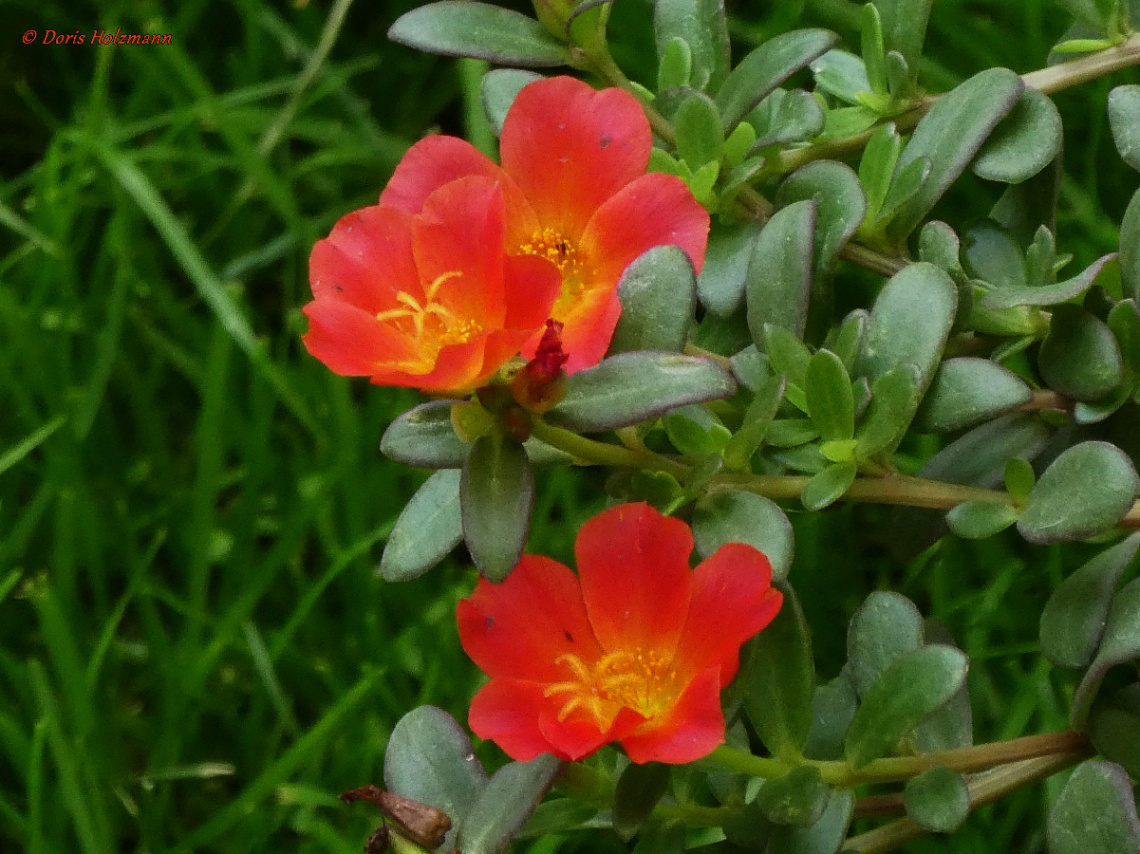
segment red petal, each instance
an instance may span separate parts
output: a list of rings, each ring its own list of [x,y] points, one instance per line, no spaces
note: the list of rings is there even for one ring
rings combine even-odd
[[[697,273],[702,269],[710,224],[709,214],[695,199],[685,183],[675,176],[654,173],[638,178],[605,203],[590,220],[577,248],[586,269],[591,270],[591,282],[614,288],[628,264],[649,249],[659,245],[677,245],[688,255]]]
[[[770,586],[771,567],[767,557],[753,547],[739,543],[727,543],[696,568],[688,620],[676,652],[675,665],[680,673],[693,673],[720,666],[738,651],[741,645],[770,623],[782,604],[782,594]]]
[[[540,338],[555,301],[560,294],[562,282],[561,275],[553,263],[540,257],[523,255],[508,257],[505,262],[504,279],[506,314],[504,325],[509,328],[537,330]]]
[[[386,324],[377,321],[373,315],[338,299],[323,297],[307,304],[302,311],[310,320],[310,329],[302,338],[307,350],[335,373],[344,376],[371,376],[391,362],[403,360],[414,361],[421,357],[421,352],[415,341]]]
[[[401,290],[418,293],[419,279],[411,249],[411,218],[405,214],[373,206],[349,213],[337,222],[328,237],[316,243],[310,257],[310,281],[314,297],[339,299],[355,305],[372,315],[396,305],[394,295]]]
[[[500,147],[503,167],[530,202],[544,227],[556,229],[572,239],[581,234],[593,212],[619,189],[645,172],[652,143],[651,128],[635,97],[615,87],[599,91],[571,77],[557,77],[532,83],[522,89],[506,117]]]
[[[493,678],[510,677],[549,684],[564,681],[566,677],[565,667],[554,663],[563,654],[574,654],[591,663],[599,657],[600,651],[587,618],[578,579],[571,570],[558,562],[542,556],[524,555],[509,577],[497,586],[481,578],[471,597],[460,601],[456,612],[462,647],[481,669]]]
[[[468,142],[452,136],[429,136],[418,141],[405,153],[380,197],[379,204],[384,207],[415,214],[420,212],[427,198],[437,189],[459,178],[476,175],[502,181],[505,176],[500,168]]]
[[[433,393],[447,393],[458,396],[471,390],[496,371],[500,365],[487,365],[485,357],[486,338],[482,337],[465,343],[443,346],[436,355],[434,366],[427,373],[413,374],[399,369],[379,370],[372,376],[372,382],[378,385],[391,385],[412,387]]]
[[[544,753],[554,753],[563,759],[570,759],[568,755],[559,753],[547,740],[539,728],[539,720],[548,702],[543,695],[543,685],[514,679],[501,679],[492,681],[481,688],[472,701],[468,721],[471,730],[482,739],[494,741],[515,761],[528,761]]]
[[[438,281],[436,300],[455,315],[476,321],[491,329],[501,326],[504,313],[503,264],[504,207],[500,185],[484,177],[466,177],[454,181],[433,192],[425,201],[422,214],[413,221],[413,250],[420,279],[425,291]]]
[[[627,650],[658,650],[668,655],[672,654],[688,614],[692,575],[687,561],[693,547],[692,533],[683,522],[663,515],[645,503],[620,505],[606,510],[585,523],[579,532],[575,549],[585,606],[598,641],[606,651]]]
[[[675,764],[683,764],[705,757],[724,741],[725,723],[720,701],[720,678],[717,668],[710,668],[697,675],[667,714],[648,723],[637,733],[622,739],[622,745],[633,762],[641,764],[653,761]]]
[[[555,316],[564,324],[562,335],[563,350],[570,356],[564,368],[568,374],[596,365],[601,361],[608,349],[621,312],[621,304],[615,289],[597,289],[583,293],[567,313]],[[536,334],[525,345],[522,353],[532,359],[542,335]]]
[[[544,737],[558,755],[576,761],[593,753],[603,745],[624,738],[646,721],[642,716],[627,708],[621,708],[609,729],[603,732],[590,718],[573,718],[561,722],[557,720],[556,710],[549,710],[539,717],[539,726]]]

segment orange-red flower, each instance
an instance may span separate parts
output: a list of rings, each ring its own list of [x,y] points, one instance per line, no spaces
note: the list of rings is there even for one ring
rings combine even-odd
[[[478,736],[495,741],[515,760],[527,760],[546,752],[571,761],[582,758],[608,742],[619,741],[633,762],[685,763],[707,755],[724,740],[725,726],[719,693],[737,671],[740,645],[770,623],[781,605],[782,595],[772,587],[769,560],[751,545],[728,543],[692,571],[688,565],[693,540],[688,526],[643,504],[626,504],[605,511],[583,525],[575,544],[579,575],[557,562],[541,556],[525,555],[507,580],[498,586],[481,579],[471,598],[460,601],[457,612],[462,647],[491,679],[474,697],[468,723]]]
[[[685,250],[698,272],[703,264],[710,218],[678,177],[661,174],[645,174],[652,145],[652,133],[642,109],[631,95],[619,89],[597,90],[573,78],[559,77],[534,82],[523,88],[506,116],[500,143],[501,168],[465,141],[444,135],[425,138],[408,150],[380,199],[381,207],[417,214],[434,191],[462,177],[480,175],[502,184],[506,221],[503,247],[510,256],[529,255],[549,259],[562,274],[562,289],[551,316],[564,324],[562,342],[570,359],[565,369],[570,373],[598,363],[607,349],[621,310],[616,291],[619,278],[631,261],[653,246],[673,244]],[[542,333],[534,334],[523,352],[531,358]]]
[[[377,384],[415,387],[425,391],[459,393],[481,384],[518,353],[525,342],[542,328],[560,289],[560,276],[550,263],[528,256],[506,257],[501,249],[505,229],[503,191],[499,181],[471,175],[432,189],[414,213],[376,205],[347,214],[335,225],[329,237],[316,243],[310,259],[310,280],[315,299],[303,308],[311,327],[303,339],[309,351],[339,375],[368,376]]]

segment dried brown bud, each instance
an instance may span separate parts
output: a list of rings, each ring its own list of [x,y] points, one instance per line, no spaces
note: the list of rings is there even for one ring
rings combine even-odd
[[[451,827],[451,820],[442,810],[383,790],[373,784],[342,793],[340,797],[346,804],[361,800],[369,800],[380,810],[382,814],[397,826],[403,835],[421,847],[433,850],[441,845],[446,834]]]
[[[390,848],[390,835],[386,825],[382,825],[373,831],[364,845],[363,854],[387,854]]]

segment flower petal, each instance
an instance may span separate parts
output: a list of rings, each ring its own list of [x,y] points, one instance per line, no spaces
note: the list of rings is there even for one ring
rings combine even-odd
[[[645,503],[621,505],[608,509],[584,524],[579,533],[575,548],[585,606],[598,641],[607,652],[619,650],[656,650],[671,656],[683,628],[688,610],[693,575],[687,562],[694,544],[689,528],[681,520],[666,517]]]
[[[651,761],[678,764],[688,763],[706,756],[725,740],[725,722],[720,700],[720,676],[716,667],[700,672],[692,681],[666,715],[654,718],[637,732],[620,740],[632,762],[643,764]]]
[[[389,325],[377,321],[373,315],[347,302],[328,297],[322,297],[307,304],[303,311],[310,321],[309,331],[301,338],[307,350],[334,372],[342,376],[372,376],[385,365],[401,361],[413,362],[422,359],[422,353],[416,342]]]
[[[597,365],[602,359],[608,349],[622,309],[615,287],[612,291],[597,289],[582,293],[567,313],[554,312],[553,316],[565,324],[561,334],[563,351],[570,356],[564,368],[568,374]],[[523,356],[533,358],[542,334],[540,330],[523,347]]]
[[[540,718],[548,702],[543,695],[544,688],[541,684],[515,679],[497,679],[483,686],[472,700],[468,718],[469,727],[481,739],[494,741],[515,761],[528,761],[544,753],[554,753],[563,759],[571,758],[566,754],[560,754],[547,740],[539,728]]]
[[[565,680],[565,670],[555,659],[565,654],[574,654],[584,661],[595,661],[601,653],[588,620],[578,579],[571,570],[558,562],[542,556],[524,555],[510,576],[497,586],[481,578],[473,594],[459,603],[457,613],[460,640],[465,651],[483,671],[493,678],[510,677],[549,684]]]
[[[374,384],[413,387],[429,393],[451,394],[456,397],[468,392],[498,370],[499,365],[488,364],[485,357],[487,335],[464,343],[444,346],[436,353],[434,364],[427,372],[416,373],[396,367],[390,370],[378,369],[370,379]]]
[[[415,214],[421,211],[427,198],[437,189],[459,178],[476,175],[498,180],[505,177],[499,167],[467,141],[451,136],[436,135],[422,138],[405,153],[380,197],[379,204],[384,207]]]
[[[623,708],[618,713],[608,730],[602,731],[594,721],[588,718],[571,718],[565,721],[558,721],[555,709],[548,709],[539,719],[539,727],[544,737],[552,747],[556,755],[576,761],[593,753],[603,745],[623,738],[635,731],[646,720],[631,709]]]
[[[731,662],[742,644],[770,623],[782,605],[782,594],[771,586],[771,566],[766,556],[752,546],[740,543],[727,543],[696,568],[688,618],[674,660],[679,673],[696,673]]]
[[[695,199],[686,184],[676,176],[653,173],[641,177],[629,184],[600,207],[589,222],[577,249],[585,267],[591,271],[591,282],[586,287],[602,286],[615,288],[626,267],[647,250],[659,245],[677,245],[688,255],[697,273],[702,270],[710,224],[709,214]]]
[[[572,239],[581,234],[594,211],[619,189],[645,172],[652,144],[651,130],[642,108],[633,96],[615,87],[599,91],[578,80],[564,76],[533,82],[521,90],[506,117],[500,144],[502,166],[530,202],[543,227],[556,229]]]

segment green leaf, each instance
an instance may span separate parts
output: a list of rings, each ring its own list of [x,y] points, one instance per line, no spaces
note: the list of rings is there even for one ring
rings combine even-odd
[[[746,289],[748,325],[758,346],[763,337],[765,324],[775,325],[800,337],[804,330],[812,281],[813,240],[817,208],[813,201],[802,201],[781,209],[766,224],[755,243],[750,261]]]
[[[439,563],[463,538],[459,499],[460,473],[458,469],[444,469],[434,473],[417,491],[401,512],[387,540],[378,571],[386,581],[405,581],[418,577]]]
[[[908,817],[928,831],[942,833],[952,833],[959,829],[969,815],[971,803],[969,791],[963,776],[944,767],[936,767],[909,780],[905,786],[904,803]]]
[[[780,448],[791,448],[800,446],[819,437],[809,419],[792,419],[777,419],[771,423],[764,437],[767,444]]]
[[[454,401],[433,401],[418,406],[402,414],[391,423],[382,436],[380,451],[390,458],[406,465],[432,469],[461,467],[466,456],[469,446],[460,440],[452,428],[451,411]]]
[[[1043,306],[1048,305],[1058,305],[1073,299],[1087,291],[1094,283],[1107,263],[1117,256],[1109,254],[1102,257],[1076,276],[1060,283],[1045,285],[1008,286],[998,287],[988,292],[981,302],[986,308],[999,309],[1025,305]]]
[[[829,347],[840,358],[849,375],[853,371],[860,353],[869,318],[869,313],[862,309],[855,309],[846,316],[836,331],[834,340]]]
[[[1101,553],[1080,567],[1061,583],[1047,601],[1040,618],[1040,640],[1042,651],[1054,666],[1077,669],[1088,667],[1094,658],[1103,635],[1114,593],[1127,567],[1135,557],[1140,544],[1140,533],[1134,533],[1123,541]]]
[[[681,37],[673,37],[668,43],[662,53],[658,69],[658,78],[657,91],[661,92],[669,89],[689,86],[692,73],[693,57],[692,50],[686,40]]]
[[[756,803],[769,821],[781,825],[810,826],[821,818],[831,796],[831,791],[822,778],[820,771],[816,767],[803,765],[782,776],[766,780],[756,797]]]
[[[613,799],[613,826],[616,833],[627,843],[639,831],[667,790],[670,779],[670,766],[652,762],[642,765],[631,763],[618,778]]]
[[[547,418],[551,423],[580,432],[599,432],[632,425],[686,404],[699,403],[731,396],[736,390],[736,384],[730,373],[711,360],[686,356],[642,351],[622,354],[606,359],[595,367],[574,374],[567,381],[566,395],[562,402],[548,413]]]
[[[829,350],[821,349],[810,359],[805,375],[805,390],[810,418],[823,441],[847,440],[854,436],[854,402],[850,379],[841,359]]]
[[[500,582],[508,576],[518,562],[527,539],[534,496],[534,476],[525,451],[515,439],[499,434],[489,434],[476,440],[462,470],[460,485],[460,504],[464,539],[472,558],[482,575],[494,582]]]
[[[1116,593],[1111,603],[1097,654],[1086,672],[1073,697],[1070,722],[1072,729],[1083,730],[1088,710],[1104,677],[1111,668],[1140,659],[1140,577],[1128,583]]]
[[[891,664],[922,647],[924,640],[924,621],[917,607],[903,595],[889,591],[875,591],[868,596],[852,617],[847,634],[848,664],[852,683],[860,696],[866,695]]]
[[[1054,310],[1049,332],[1041,344],[1038,359],[1038,365],[1043,379],[1055,391],[1079,401],[1094,401],[1111,393],[1123,381],[1123,364],[1119,348],[1111,331],[1105,323],[1082,307],[1071,305],[1060,305]]]
[[[636,845],[633,850],[633,854],[683,854],[686,850],[686,826],[682,821],[674,819],[668,820],[651,819],[640,834]]]
[[[806,510],[813,511],[822,510],[836,501],[844,495],[854,482],[858,472],[857,464],[850,462],[840,462],[831,464],[812,477],[801,492],[800,500]]]
[[[697,281],[698,294],[702,305],[719,316],[727,317],[737,309],[744,297],[749,264],[754,244],[763,226],[757,220],[750,220],[742,224],[724,227],[714,223],[710,236],[704,265]]]
[[[1106,758],[1123,766],[1132,778],[1140,778],[1140,740],[1135,736],[1140,730],[1140,683],[1132,683],[1109,698],[1098,698],[1091,711],[1088,722],[1088,732],[1095,748]]]
[[[839,254],[861,224],[867,210],[867,202],[858,177],[850,167],[838,162],[825,160],[810,163],[790,175],[780,186],[776,199],[779,205],[786,206],[799,201],[812,200],[816,205],[816,215],[814,239],[814,264],[811,305],[831,305],[830,287],[825,290],[823,285],[830,277]]]
[[[969,271],[972,275],[1001,289],[1026,287],[1028,283],[1024,254],[1021,246],[1007,230],[990,221],[986,221],[967,230],[964,239],[964,257]]]
[[[1140,86],[1134,85],[1117,86],[1109,92],[1107,103],[1108,114],[1114,141],[1123,160],[1134,169],[1140,171]]]
[[[833,49],[822,55],[810,64],[817,88],[849,104],[860,104],[860,94],[872,91],[863,60],[859,57],[843,50]],[[873,121],[878,116],[872,113]]]
[[[1140,480],[1129,457],[1115,445],[1099,441],[1087,441],[1069,448],[1059,455],[1042,475],[1031,495],[1028,505],[1018,520],[1017,526],[1023,537],[1030,542],[1041,545],[1082,539],[1109,529],[1125,516],[1140,493]]]
[[[968,685],[964,683],[957,693],[942,707],[920,724],[915,733],[915,746],[919,752],[937,752],[973,746],[973,718]],[[947,627],[936,619],[927,619],[925,625],[925,642],[957,647],[953,636]]]
[[[1052,854],[1140,854],[1140,825],[1131,783],[1126,772],[1113,762],[1088,761],[1079,766],[1069,778],[1049,813],[1047,824],[1048,851]]]
[[[782,826],[776,828],[765,850],[767,854],[836,854],[846,835],[853,813],[854,795],[851,791],[836,790],[832,793],[824,812],[820,819],[808,827]]]
[[[431,53],[484,59],[497,64],[524,67],[550,67],[569,64],[569,55],[565,46],[548,34],[539,22],[518,12],[468,0],[445,0],[411,10],[397,19],[387,33],[390,39],[406,46]]]
[[[458,848],[466,854],[498,854],[522,826],[546,793],[563,766],[563,762],[548,754],[544,754],[528,762],[511,762],[495,772],[482,791],[458,829]]]
[[[892,178],[890,186],[880,208],[876,213],[873,223],[875,229],[886,229],[889,224],[900,211],[920,194],[933,169],[933,165],[929,157],[921,156],[900,169]]]
[[[496,135],[500,135],[506,115],[521,89],[530,83],[542,79],[542,75],[533,72],[517,69],[493,69],[484,74],[480,86],[480,96],[484,112]]]
[[[901,138],[893,123],[886,123],[877,129],[868,140],[859,164],[858,177],[866,192],[868,203],[868,218],[872,220],[877,218],[893,182],[896,165],[902,149]]]
[[[884,98],[889,94],[889,87],[886,66],[886,49],[880,12],[871,2],[863,6],[860,25],[861,39],[861,52],[872,93]]]
[[[952,483],[988,487],[1000,483],[1006,463],[1012,456],[1030,460],[1036,457],[1048,443],[1053,431],[1032,412],[1004,416],[975,428],[949,445],[929,460],[919,471],[920,477]]]
[[[750,111],[797,71],[806,67],[813,61],[828,51],[838,40],[837,34],[821,29],[806,29],[779,34],[747,54],[731,72],[716,94],[716,100],[726,131],[734,128]]]
[[[984,179],[1016,184],[1031,178],[1052,162],[1062,148],[1062,123],[1060,114],[1050,98],[1034,87],[1026,87],[1020,98],[982,147],[972,165],[974,173]]]
[[[571,798],[543,801],[530,816],[516,838],[539,838],[584,828],[598,813],[597,807]]]
[[[649,249],[630,264],[622,275],[617,288],[622,310],[610,347],[611,354],[641,350],[680,352],[693,325],[696,299],[696,280],[690,260],[683,250],[670,244]]]
[[[814,96],[802,90],[796,89],[787,92],[778,90],[770,95],[761,108],[770,118],[768,122],[757,122],[758,137],[752,151],[761,152],[765,147],[786,145],[812,139],[822,132],[826,121],[823,108]]]
[[[1024,506],[1028,501],[1036,482],[1036,477],[1032,465],[1024,459],[1017,457],[1012,457],[1006,463],[1003,470],[1003,481],[1006,489],[1009,493],[1017,506]]]
[[[908,266],[888,281],[875,300],[863,345],[859,365],[859,373],[867,376],[872,384],[889,371],[905,365],[913,365],[918,371],[917,389],[920,396],[929,385],[940,362],[955,316],[957,304],[957,288],[947,274],[933,265],[921,262]]]
[[[723,0],[655,0],[654,28],[658,57],[663,56],[674,38],[683,38],[690,47],[691,57],[690,85],[697,90],[718,91],[729,70],[729,40]]]
[[[1108,316],[1107,322],[1117,341],[1126,373],[1134,377],[1140,378],[1140,308],[1134,300],[1124,300],[1113,307]]]
[[[899,52],[905,60],[914,77],[918,71],[932,0],[873,0],[881,16],[883,38],[886,50]]]
[[[723,436],[726,442],[729,435],[722,422],[705,407],[697,405],[687,405],[666,414],[663,418],[667,436],[676,449],[683,454],[717,454],[723,449],[723,443],[719,437]]]
[[[1124,296],[1134,299],[1140,297],[1140,191],[1137,191],[1133,196],[1124,214],[1120,228],[1120,240],[1119,253],[1120,273],[1123,286]]]
[[[694,170],[706,164],[720,160],[725,137],[717,107],[710,98],[702,93],[694,92],[680,104],[673,119],[676,136],[676,145],[680,158]]]
[[[856,435],[857,441],[855,452],[856,459],[865,460],[883,452],[892,453],[905,434],[919,403],[919,394],[917,386],[918,372],[913,366],[904,366],[890,371],[875,380],[868,414],[860,425]]]
[[[891,752],[902,737],[910,732],[953,697],[965,680],[968,667],[968,659],[960,650],[933,643],[906,655],[890,665],[867,692],[848,730],[845,747],[845,757],[856,769]]]
[[[474,752],[471,742],[461,726],[443,710],[430,705],[416,708],[403,716],[393,729],[385,751],[383,776],[387,789],[396,794],[441,810],[451,819],[452,827],[442,844],[445,849],[454,846],[459,826],[468,814],[489,779]]]
[[[988,538],[1013,525],[1017,520],[1019,512],[1017,508],[1011,505],[985,501],[968,501],[957,505],[947,513],[946,519],[950,529],[954,534],[964,539],[978,540]]]
[[[792,526],[784,512],[771,499],[749,492],[727,489],[717,489],[698,501],[693,514],[693,533],[698,553],[702,559],[707,559],[723,545],[730,542],[746,543],[753,546],[765,554],[771,562],[774,580],[781,581],[787,577],[794,553],[794,536]]]
[[[748,657],[741,676],[745,711],[764,745],[775,755],[782,758],[799,758],[810,732],[815,676],[810,630],[797,597],[789,585],[779,584],[785,600],[774,621],[748,644]]]
[[[858,706],[859,700],[848,666],[835,679],[817,688],[813,700],[812,725],[808,741],[804,749],[805,757],[816,760],[837,760],[842,754],[847,730]]]
[[[723,456],[726,464],[731,468],[748,471],[750,460],[761,445],[783,398],[786,381],[782,376],[770,376],[768,380],[755,391],[755,395],[747,410],[741,427],[725,446]]]
[[[941,365],[917,414],[916,426],[920,431],[949,432],[989,420],[1013,410],[1030,400],[1033,392],[1020,377],[1002,366],[984,359],[963,357],[945,360]]]
[[[1021,95],[1024,85],[1018,76],[1008,69],[992,68],[980,72],[941,97],[917,125],[896,166],[896,175],[920,157],[928,157],[933,165],[930,174],[919,192],[893,220],[889,231],[894,241],[901,243],[922,221],[945,192],[964,170],[1001,119],[1007,114]]]
[[[932,263],[949,274],[956,281],[965,275],[960,262],[960,243],[956,234],[950,226],[943,222],[935,220],[926,223],[921,230],[919,240],[919,252],[920,260]]]

